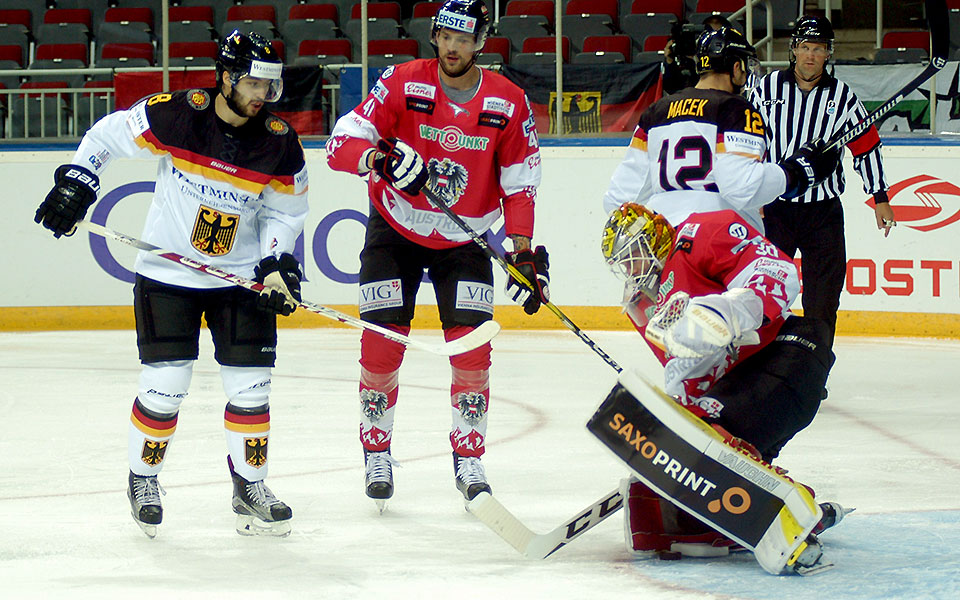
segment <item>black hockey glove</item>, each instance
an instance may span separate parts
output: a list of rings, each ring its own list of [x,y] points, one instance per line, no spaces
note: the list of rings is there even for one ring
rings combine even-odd
[[[255,280],[265,286],[257,298],[257,307],[261,310],[287,316],[293,313],[301,299],[301,285],[302,273],[297,259],[289,253],[282,253],[279,260],[274,256],[269,256],[263,259],[255,268]]]
[[[522,305],[526,314],[533,315],[538,311],[542,303],[549,302],[549,259],[548,254],[544,246],[538,246],[533,253],[529,249],[507,253],[506,258],[527,280],[533,284],[535,289],[531,290],[510,276],[506,285],[506,293],[516,303]]]
[[[839,146],[830,150],[826,150],[826,143],[822,139],[803,144],[793,155],[782,160],[779,164],[786,174],[787,180],[786,192],[781,197],[788,198],[793,198],[801,195],[830,176],[839,166],[841,148]]]
[[[65,234],[71,235],[76,225],[85,215],[88,208],[96,201],[99,190],[99,180],[97,176],[82,166],[67,164],[57,168],[54,175],[55,185],[38,208],[35,215],[35,222],[52,231],[56,239]]]
[[[373,169],[398,189],[410,195],[417,195],[426,183],[428,174],[422,157],[410,146],[404,142],[395,138],[380,139],[374,154]]]

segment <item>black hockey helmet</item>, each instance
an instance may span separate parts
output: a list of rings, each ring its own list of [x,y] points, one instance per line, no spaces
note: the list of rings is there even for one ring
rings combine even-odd
[[[698,75],[707,72],[732,73],[733,66],[736,62],[743,61],[743,67],[745,72],[749,73],[759,66],[756,50],[741,33],[734,29],[725,27],[715,30],[706,30],[700,36],[697,43],[696,62],[696,68]]]
[[[271,85],[264,101],[273,102],[279,99],[282,93],[282,60],[268,40],[256,33],[243,33],[235,29],[221,41],[216,64],[218,87],[224,72],[229,72],[231,84],[235,86],[243,78],[247,76],[269,80]]]
[[[436,35],[441,28],[447,28],[457,31],[473,34],[476,40],[474,52],[479,53],[482,49],[488,33],[490,22],[488,10],[483,0],[447,0],[438,10],[433,19],[431,34],[431,44],[436,48]]]
[[[833,28],[829,20],[824,17],[809,15],[804,15],[798,19],[791,35],[791,49],[795,49],[801,42],[808,41],[826,44],[828,53],[833,55],[835,35]]]

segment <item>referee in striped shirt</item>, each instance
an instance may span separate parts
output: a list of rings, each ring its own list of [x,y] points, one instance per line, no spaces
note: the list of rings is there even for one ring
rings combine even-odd
[[[824,68],[833,51],[834,30],[826,17],[804,16],[797,20],[791,39],[791,67],[765,75],[752,91],[749,98],[766,120],[771,161],[777,162],[791,155],[803,144],[810,141],[830,138],[833,134],[861,121],[867,114],[862,104],[848,86],[825,72]],[[764,207],[765,236],[791,257],[799,250],[802,256],[803,289],[802,300],[804,315],[821,318],[829,325],[831,346],[836,327],[837,312],[846,270],[846,259],[843,212],[839,197],[845,188],[842,167],[838,164],[837,170],[821,184],[811,188],[801,196],[790,199],[779,198]],[[888,201],[880,149],[881,143],[876,128],[872,127],[846,145],[853,154],[854,166],[863,180],[864,191],[874,197],[876,224],[887,236],[896,223]]]

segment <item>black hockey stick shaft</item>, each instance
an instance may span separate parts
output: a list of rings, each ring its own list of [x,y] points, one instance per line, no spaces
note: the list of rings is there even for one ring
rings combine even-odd
[[[481,247],[486,254],[492,259],[509,275],[521,284],[531,290],[535,289],[532,283],[513,265],[491,247],[484,237],[477,232],[449,207],[445,202],[425,185],[421,191],[426,198],[446,215],[477,244]],[[567,328],[573,332],[605,362],[619,373],[623,370],[618,363],[604,351],[555,305],[550,301],[542,303],[561,320]]]
[[[931,39],[931,57],[930,64],[916,77],[899,90],[888,100],[869,114],[861,121],[855,125],[834,135],[827,143],[828,149],[845,145],[858,137],[868,130],[875,122],[885,115],[905,97],[933,76],[945,66],[949,45],[949,24],[946,0],[925,0],[925,7]],[[933,94],[934,102],[937,95]]]
[[[413,339],[399,333],[330,308],[302,299],[298,305],[306,310],[356,328],[374,331],[392,341],[440,355],[452,356],[472,350],[490,341],[500,330],[499,324],[492,320],[485,322],[464,336],[442,344],[433,344]],[[224,271],[212,265],[206,264],[154,245],[142,240],[123,234],[91,221],[81,221],[77,224],[87,229],[90,233],[113,240],[179,264],[185,267],[211,276],[258,293],[266,288],[263,284],[236,274]]]

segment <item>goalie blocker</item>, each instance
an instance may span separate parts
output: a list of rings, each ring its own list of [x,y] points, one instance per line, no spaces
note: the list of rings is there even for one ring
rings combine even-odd
[[[819,543],[810,535],[821,519],[822,511],[807,488],[781,475],[770,466],[727,444],[718,432],[684,408],[637,372],[625,372],[587,424],[587,429],[624,462],[640,480],[668,500],[752,551],[762,568],[773,575],[796,571],[803,575],[829,566],[818,564],[820,554]]]

